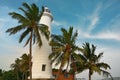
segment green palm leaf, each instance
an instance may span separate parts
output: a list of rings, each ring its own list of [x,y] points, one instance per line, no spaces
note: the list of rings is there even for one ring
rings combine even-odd
[[[91,76],[94,72],[98,72],[96,73],[101,74],[102,71],[104,75],[105,74],[112,76],[109,74],[110,73],[104,70],[101,69],[109,69],[107,68],[111,69],[109,65],[108,64],[103,62],[99,62],[101,58],[103,55],[103,53],[99,53],[97,56],[95,53],[96,48],[92,43],[92,45],[91,47],[89,43],[85,43],[85,45],[84,43],[82,48],[84,48],[79,51],[81,51],[83,55],[80,55],[83,57],[80,57],[84,60],[82,61],[85,61],[83,65],[85,70],[88,69],[89,71],[89,80],[91,80]]]
[[[20,31],[24,29],[25,27],[26,26],[19,25],[18,26],[11,28],[10,28],[7,30],[5,31],[10,33],[8,34],[11,35],[15,34]]]
[[[24,38],[29,34],[30,30],[29,28],[25,30],[21,35],[19,39],[19,43],[21,43]]]

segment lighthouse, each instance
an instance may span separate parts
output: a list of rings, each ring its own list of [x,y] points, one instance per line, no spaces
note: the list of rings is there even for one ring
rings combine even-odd
[[[48,58],[49,54],[52,52],[51,47],[49,44],[49,43],[48,39],[47,41],[44,35],[40,34],[41,35],[42,45],[41,47],[40,47],[36,45],[33,47],[33,52],[32,63],[33,61],[32,68],[32,76],[33,80],[48,80],[52,78],[53,78],[52,75],[52,65],[50,64],[50,60]],[[49,9],[46,7],[44,7],[44,11],[40,21],[39,23],[42,24],[47,25],[49,27],[49,31],[52,31],[50,30],[51,28],[51,23],[53,19],[52,14],[51,14]]]

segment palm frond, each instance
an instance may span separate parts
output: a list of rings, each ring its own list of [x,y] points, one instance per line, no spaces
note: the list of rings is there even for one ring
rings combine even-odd
[[[52,52],[49,56],[48,58],[52,60],[54,57],[55,55],[56,57],[56,54]]]
[[[101,75],[101,71],[100,68],[96,67],[97,66],[92,66],[92,69],[90,69],[96,72],[100,75]]]
[[[30,31],[28,27],[21,35],[19,39],[19,43],[21,43],[24,38],[28,35]]]
[[[33,12],[34,16],[33,14],[34,18],[38,17],[39,13],[39,9],[36,5],[36,4],[33,3],[31,6],[34,13]]]
[[[41,20],[41,18],[44,12],[44,7],[42,7],[42,11],[39,11],[39,14],[37,18],[39,19],[37,20]]]
[[[20,14],[15,12],[12,12],[8,14],[11,15],[12,18],[17,19],[19,23],[24,23],[24,22],[28,23],[29,21],[27,18]]]
[[[68,32],[69,34],[70,39],[71,38],[73,33],[73,27],[70,27]]]
[[[107,68],[111,69],[111,67],[106,63],[103,62],[95,64],[98,66],[96,67],[107,69]]]
[[[26,10],[27,12],[28,10],[31,14],[31,6],[30,8],[29,4],[25,3],[22,4],[23,6]]]
[[[24,15],[26,18],[26,20],[27,18],[29,22],[32,21],[33,19],[32,15],[33,16],[34,15],[32,11],[30,12],[26,10],[22,9],[24,8],[19,8],[24,14]],[[29,20],[30,20],[30,21],[29,21]]]
[[[41,32],[45,37],[48,41],[49,39],[50,33],[48,27],[49,29],[49,27],[43,24],[42,25],[41,23],[39,28]]]
[[[65,49],[62,47],[53,47],[52,51],[55,53],[60,53]]]
[[[55,66],[58,66],[60,63],[62,66],[62,62],[61,62],[63,58],[63,53],[60,57],[59,55],[56,61]]]
[[[53,40],[55,39],[52,39],[49,44],[51,44],[49,45],[53,47],[56,46],[54,47],[58,46],[59,47],[64,45],[56,41]]]
[[[35,25],[34,29],[37,42],[38,46],[41,47],[42,46],[42,42],[41,37],[39,32],[39,28],[36,26]]]
[[[91,53],[91,54],[95,54],[96,47],[92,44]]]
[[[70,40],[68,34],[67,30],[63,28],[61,28],[62,33],[63,37],[63,42],[67,44],[68,44]]]
[[[26,10],[25,10],[21,8],[18,9],[22,10],[27,18],[32,21],[34,20],[35,22],[37,20],[38,22],[39,9],[38,8],[34,3],[29,6],[27,3],[23,3],[23,7],[24,6]]]
[[[87,41],[85,44],[83,44],[82,48],[83,46],[83,53],[86,58],[90,59],[91,58],[90,53],[91,55],[90,45]]]
[[[102,52],[100,53],[99,53],[97,57],[97,61],[98,61],[102,58],[100,57],[103,57],[103,52]]]
[[[51,59],[51,64],[54,64],[52,63],[56,61],[54,60],[58,60],[57,59],[60,55],[60,53],[52,53],[49,55],[49,59]]]
[[[34,32],[33,34],[33,43],[34,45],[36,41],[36,37]]]
[[[31,37],[30,35],[26,42],[24,46],[25,47],[29,42]]]
[[[71,39],[72,42],[75,42],[76,38],[77,40],[78,32],[76,31]]]
[[[52,40],[53,40],[61,44],[64,44],[65,43],[62,36],[60,35],[55,35],[55,34],[51,36]]]
[[[26,27],[22,25],[18,25],[18,26],[7,29],[6,32],[9,32],[9,35],[11,35],[15,34],[25,28]]]
[[[104,74],[102,75],[106,77],[110,76],[112,80],[113,80],[113,78],[111,74],[107,71],[101,69],[101,72]]]
[[[85,64],[83,63],[87,61],[86,60],[83,55],[79,54],[74,54],[76,53],[72,54],[72,56],[73,56],[75,60],[73,61],[78,62],[81,64]]]

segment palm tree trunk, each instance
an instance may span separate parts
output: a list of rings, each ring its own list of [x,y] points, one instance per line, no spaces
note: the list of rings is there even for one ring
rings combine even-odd
[[[74,58],[72,57],[71,56],[71,61],[73,64],[73,70],[74,70],[73,74],[74,80],[75,80],[75,78],[76,66],[74,62]]]
[[[67,62],[66,72],[67,72],[69,65],[69,57],[68,60],[68,64]]]
[[[89,69],[89,80],[91,80],[91,69]]]
[[[59,76],[62,71],[63,64],[62,62],[58,71],[57,76],[55,79],[56,80],[58,80]]]
[[[22,80],[24,80],[24,71],[22,75]]]
[[[25,72],[25,80],[27,80],[27,72]]]
[[[16,73],[17,77],[17,80],[19,80],[19,74],[18,69]]]
[[[33,34],[32,30],[30,36],[31,34],[30,39],[29,53],[30,55],[29,60],[29,64],[30,76],[30,80],[32,80],[32,32]]]

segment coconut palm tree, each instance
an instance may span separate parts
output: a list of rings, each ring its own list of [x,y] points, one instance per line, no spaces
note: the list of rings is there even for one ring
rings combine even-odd
[[[56,61],[55,65],[61,64],[60,65],[58,73],[56,80],[57,80],[57,79],[63,68],[63,66],[64,68],[66,64],[67,66],[66,65],[66,70],[67,72],[68,66],[71,64],[69,63],[75,59],[75,57],[76,53],[74,52],[78,50],[78,48],[75,43],[76,41],[76,39],[78,35],[77,30],[74,34],[73,31],[73,27],[70,27],[68,31],[66,29],[62,28],[61,29],[62,35],[52,35],[52,39],[50,43],[50,44],[52,47],[52,52],[49,57],[51,59],[51,63],[55,62]]]
[[[29,63],[29,56],[30,58],[29,54],[24,54],[20,57],[21,59],[20,67],[22,67],[20,69],[22,73],[22,80],[27,80],[28,75],[29,71],[28,72],[29,68],[29,65],[28,67]]]
[[[106,71],[106,69],[111,69],[109,65],[107,63],[101,62],[100,61],[100,60],[103,55],[103,53],[99,53],[97,56],[95,53],[96,48],[92,43],[92,45],[91,47],[89,43],[84,43],[86,44],[83,44],[81,52],[82,52],[82,58],[84,61],[84,65],[81,66],[83,66],[82,69],[84,70],[88,69],[89,71],[89,80],[91,80],[91,75],[95,72],[97,72],[99,74],[104,73],[102,74],[107,76],[110,75],[112,77],[109,72]],[[79,67],[78,71],[80,69],[80,65]]]
[[[20,75],[20,59],[18,57],[15,61],[15,63],[12,63],[10,67],[14,70],[15,74],[16,74],[17,80],[21,80],[20,77],[19,73]]]
[[[30,58],[29,54],[25,54],[27,53],[23,54],[19,59],[18,57],[15,61],[15,63],[11,64],[11,67],[14,71],[17,77],[17,80],[27,80],[28,75],[29,71],[28,73],[29,69],[29,56]]]
[[[21,7],[18,9],[20,10],[24,13],[22,14],[20,14],[16,12],[12,12],[8,14],[12,16],[12,18],[13,18],[19,21],[17,22],[19,23],[18,26],[13,27],[8,29],[6,32],[10,33],[10,35],[16,34],[17,33],[21,31],[23,31],[19,39],[19,43],[21,43],[23,40],[24,39],[27,37],[28,38],[24,46],[28,45],[29,43],[29,55],[30,53],[29,64],[30,76],[30,80],[32,80],[32,64],[31,60],[32,56],[32,43],[37,43],[40,48],[42,46],[42,42],[40,34],[39,30],[40,31],[41,31],[42,34],[45,35],[46,39],[49,39],[49,34],[48,27],[42,24],[42,25],[39,24],[39,20],[40,20],[44,10],[44,9],[43,7],[41,12],[40,12],[38,7],[34,3],[30,5],[26,4],[28,3],[23,3],[23,8]]]

